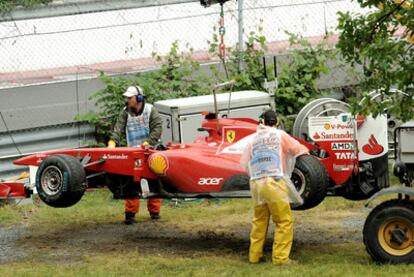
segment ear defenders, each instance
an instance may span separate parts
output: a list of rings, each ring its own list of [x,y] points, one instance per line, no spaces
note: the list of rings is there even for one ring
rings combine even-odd
[[[136,89],[138,93],[136,96],[136,101],[139,102],[143,102],[145,98],[145,96],[143,94],[142,89],[138,86],[134,86]]]
[[[264,125],[265,124],[265,120],[264,119],[262,116],[260,116],[259,121],[260,124]]]
[[[271,110],[267,110],[260,115],[259,119],[259,123],[263,125],[272,126],[278,126],[279,124],[279,120],[276,113],[275,112]]]

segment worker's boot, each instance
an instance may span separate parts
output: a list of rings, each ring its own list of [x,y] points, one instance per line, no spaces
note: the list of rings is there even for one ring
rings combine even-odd
[[[152,212],[151,211],[150,216],[152,220],[156,220],[160,219],[160,216],[158,212]]]
[[[124,223],[127,225],[130,225],[135,223],[135,213],[125,212],[125,219]]]

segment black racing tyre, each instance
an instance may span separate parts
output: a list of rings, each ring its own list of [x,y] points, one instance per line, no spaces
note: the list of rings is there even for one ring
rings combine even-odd
[[[326,195],[327,190],[329,183],[329,177],[324,166],[315,156],[309,155],[303,155],[298,157],[296,161],[295,168],[292,174],[291,179],[296,188],[304,201],[303,205],[297,207],[293,207],[294,210],[304,210],[312,208],[316,206],[321,203],[324,199]]]
[[[85,171],[79,160],[72,156],[68,155],[59,154],[47,157],[40,165],[36,175],[36,188],[40,198],[44,202],[48,205],[54,207],[68,207],[73,205],[81,199],[87,187]]]
[[[363,240],[367,251],[374,261],[381,263],[391,263],[395,264],[402,263],[414,263],[414,203],[404,200],[393,199],[382,203],[371,211],[365,222],[363,230]]]

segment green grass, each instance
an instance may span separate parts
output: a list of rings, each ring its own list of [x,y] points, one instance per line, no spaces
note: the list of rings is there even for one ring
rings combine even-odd
[[[288,267],[276,267],[269,262],[257,265],[250,265],[247,261],[247,249],[236,251],[224,247],[221,254],[219,245],[212,251],[198,247],[196,251],[182,251],[174,252],[174,248],[163,248],[158,245],[149,252],[141,248],[140,237],[134,238],[135,247],[118,247],[109,243],[98,249],[86,249],[68,259],[56,256],[56,252],[66,251],[53,244],[60,241],[53,236],[67,230],[86,230],[93,233],[95,225],[117,226],[120,230],[124,228],[121,223],[123,216],[123,202],[112,200],[110,193],[104,190],[86,193],[80,203],[72,207],[63,209],[55,209],[38,202],[34,205],[0,207],[0,227],[11,228],[24,225],[30,234],[28,238],[40,236],[45,247],[33,251],[32,255],[13,262],[0,264],[0,276],[186,276],[411,276],[414,271],[414,265],[377,265],[373,263],[364,248],[362,241],[351,240],[340,243],[319,243],[303,240],[293,248],[292,257],[300,261],[299,265]],[[233,200],[183,201],[176,203],[172,201],[164,201],[162,211],[162,220],[158,223],[159,228],[169,229],[188,234],[189,241],[199,230],[216,231],[228,234],[235,228],[250,229],[251,203],[250,199]],[[305,223],[319,231],[306,230],[313,238],[327,234],[342,236],[342,222],[349,212],[354,217],[364,217],[366,213],[358,213],[363,207],[364,201],[355,202],[336,197],[329,197],[317,208],[307,211],[294,212],[298,226]],[[149,225],[144,200],[141,204],[141,213],[138,224],[132,227],[139,231],[140,221]],[[270,260],[270,248],[265,251],[266,258]],[[178,246],[182,241],[172,241]],[[188,235],[183,235],[180,239],[185,240]],[[249,241],[247,232],[244,241]],[[360,233],[358,228],[352,232]],[[48,245],[49,234],[51,241]],[[23,247],[19,244],[15,247]]]
[[[85,256],[78,264],[65,264],[57,265],[52,262],[36,263],[24,262],[5,265],[0,265],[0,276],[411,276],[414,269],[414,265],[402,265],[396,266],[386,265],[380,266],[372,263],[361,246],[354,244],[345,245],[332,245],[324,247],[304,247],[296,256],[302,263],[298,265],[289,267],[277,267],[269,263],[254,265],[247,264],[246,260],[231,256],[213,256],[208,254],[195,258],[188,258],[169,255],[143,256],[138,252],[126,252],[121,254]]]

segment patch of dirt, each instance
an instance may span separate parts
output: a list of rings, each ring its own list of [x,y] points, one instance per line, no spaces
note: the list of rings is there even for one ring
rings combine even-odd
[[[11,262],[15,260],[19,259],[25,256],[24,251],[20,251],[15,248],[15,243],[19,241],[23,236],[25,229],[24,227],[14,227],[12,228],[0,228],[0,263]]]
[[[167,220],[161,219],[160,221],[142,220],[133,225],[127,226],[119,222],[100,224],[90,224],[59,226],[53,229],[32,228],[28,227],[0,228],[0,264],[27,259],[34,261],[61,263],[76,263],[82,261],[82,257],[102,253],[119,253],[135,251],[143,255],[167,255],[172,254],[184,257],[191,257],[229,254],[246,258],[249,246],[250,220],[250,215],[235,222],[230,219],[227,223],[210,221],[202,224],[189,222],[186,226]],[[310,211],[294,212],[295,220],[295,233],[293,249],[303,245],[315,245],[345,243],[355,241],[362,243],[362,231],[363,223],[369,211],[368,209],[357,209],[344,212],[327,211],[323,212],[311,210]],[[265,249],[270,252],[273,239],[274,227],[271,222]]]

